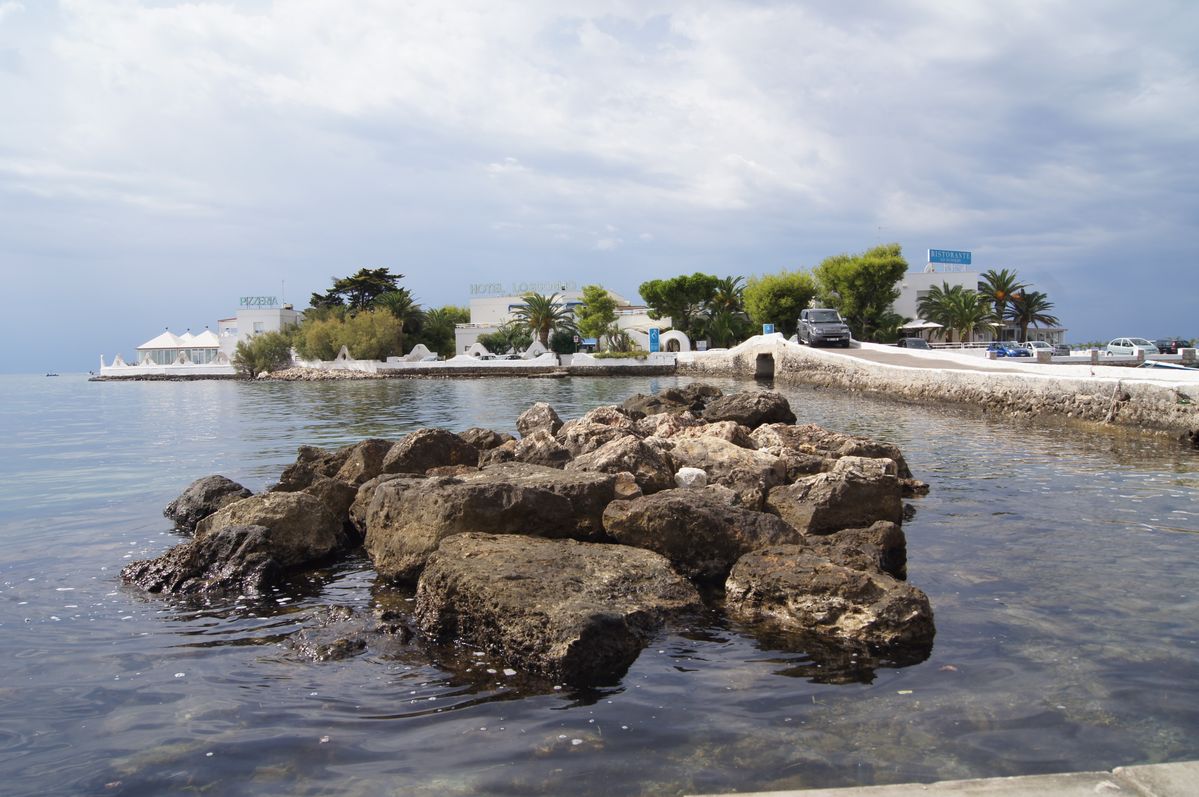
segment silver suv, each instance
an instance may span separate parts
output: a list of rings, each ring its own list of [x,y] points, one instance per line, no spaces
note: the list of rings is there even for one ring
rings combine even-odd
[[[838,345],[845,348],[850,346],[851,334],[849,328],[835,309],[820,308],[802,310],[799,320],[797,335],[800,342],[813,346],[822,345]]]

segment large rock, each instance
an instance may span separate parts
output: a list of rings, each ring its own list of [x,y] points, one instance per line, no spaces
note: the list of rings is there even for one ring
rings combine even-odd
[[[613,474],[581,470],[573,471],[526,463],[513,462],[491,465],[473,475],[462,478],[467,482],[480,482],[501,483],[543,489],[569,499],[575,529],[569,536],[575,539],[587,541],[608,541],[603,526],[603,515],[605,507],[616,498],[617,477]]]
[[[890,460],[847,457],[837,461],[832,471],[803,478],[789,485],[772,487],[766,501],[766,509],[777,514],[804,534],[827,534],[841,529],[867,527],[880,520],[900,524],[903,514],[901,487],[895,475],[895,464]]]
[[[700,383],[696,383],[680,388],[668,388],[656,394],[636,394],[626,399],[620,406],[627,415],[635,419],[653,416],[658,414],[679,415],[688,412],[702,412],[705,402],[721,395],[720,389],[713,386]]]
[[[854,569],[880,571],[901,580],[906,579],[906,537],[899,525],[887,521],[879,521],[868,527],[844,529],[827,535],[812,535],[805,537],[803,543],[806,550],[824,557],[837,564]]]
[[[378,486],[367,513],[365,547],[381,577],[405,581],[415,581],[429,556],[445,538],[468,532],[511,534],[561,538],[576,534],[577,524],[570,500],[547,489],[502,482],[477,481],[468,483],[456,478],[438,477],[411,485],[388,481]]]
[[[516,443],[512,451],[512,458],[516,461],[531,464],[562,469],[571,458],[571,454],[547,429],[537,429]],[[507,449],[507,444],[487,453],[483,459],[488,465],[504,462],[507,458],[499,454]]]
[[[739,447],[755,450],[759,447],[750,436],[750,429],[736,422],[726,420],[700,424],[695,426],[683,428],[670,434],[670,439],[675,440],[687,438],[708,437],[718,438],[734,444]]]
[[[759,448],[781,447],[834,460],[844,456],[857,456],[873,458],[887,458],[896,462],[897,474],[901,479],[912,479],[912,473],[899,448],[894,445],[832,431],[814,424],[797,425],[779,423],[764,425],[754,430],[751,436]]]
[[[179,544],[155,559],[134,562],[122,570],[122,579],[152,593],[208,598],[223,595],[257,595],[280,583],[286,570],[275,555],[270,528],[253,525],[223,526],[209,536]]]
[[[394,445],[394,441],[376,438],[370,438],[352,446],[346,459],[334,477],[339,480],[357,486],[383,473],[383,463],[388,453]]]
[[[563,424],[562,420],[552,406],[544,402],[537,402],[524,411],[517,419],[516,424],[518,432],[522,438],[530,436],[533,432],[541,430],[547,431],[551,435],[556,434]]]
[[[336,478],[321,477],[299,492],[316,498],[338,519],[344,532],[339,547],[351,547],[361,542],[361,535],[352,523],[349,511],[356,497],[359,488],[353,484]]]
[[[477,466],[479,461],[479,451],[454,433],[439,429],[426,428],[412,432],[391,448],[382,464],[382,473],[413,473],[422,474],[433,468],[446,466],[461,465]]]
[[[729,420],[753,429],[763,424],[779,422],[784,423],[794,423],[796,418],[786,398],[774,391],[744,391],[718,397],[708,402],[701,417],[710,422]]]
[[[653,550],[669,559],[678,572],[696,580],[710,582],[723,580],[739,557],[750,551],[771,545],[800,542],[802,535],[777,516],[732,506],[709,489],[668,489],[633,501],[614,501],[604,512],[604,528],[622,544]]]
[[[511,435],[507,433],[479,427],[471,427],[458,434],[460,438],[465,442],[473,446],[481,452],[489,451],[516,439]]]
[[[737,493],[742,504],[751,509],[761,509],[766,495],[772,488],[785,482],[786,478],[785,462],[765,452],[743,448],[720,438],[703,436],[694,438],[684,437],[671,438],[672,447],[670,453],[678,468],[691,467],[706,471],[708,484],[722,484]]]
[[[572,470],[614,474],[625,472],[631,473],[637,484],[644,493],[649,494],[673,487],[675,467],[673,459],[665,448],[632,436],[623,436],[606,443],[594,451],[580,456],[566,464],[566,470]]]
[[[342,521],[327,508],[319,498],[303,493],[273,492],[253,496],[228,505],[199,523],[196,530],[196,539],[202,539],[228,526],[253,525],[267,527],[271,554],[283,567],[291,567],[323,559],[335,551],[344,540]]]
[[[698,419],[689,412],[678,414],[669,414],[663,413],[651,415],[635,421],[635,429],[638,434],[644,437],[656,436],[662,438],[669,438],[685,429],[704,425],[703,421]]]
[[[164,515],[173,522],[179,530],[189,533],[193,533],[198,522],[227,505],[252,495],[251,491],[239,484],[221,475],[210,475],[194,481],[175,499],[165,507]]]
[[[935,633],[932,610],[926,595],[916,588],[877,571],[859,570],[841,566],[798,545],[781,545],[746,553],[734,566],[726,582],[726,608],[734,617],[751,622],[765,621],[782,628],[829,637],[844,642],[863,645],[873,650],[901,648],[915,648],[927,653]]]
[[[271,491],[284,492],[296,492],[308,486],[317,479],[323,477],[335,477],[350,456],[353,446],[347,446],[333,451],[317,447],[304,445],[299,447],[296,462],[284,469],[277,484],[272,487]]]
[[[367,513],[376,491],[381,484],[394,481],[398,482],[405,487],[422,482],[428,477],[415,474],[383,474],[364,483],[358,488],[353,501],[348,510],[349,521],[356,532],[360,540],[365,537]]]
[[[461,641],[502,657],[511,667],[577,686],[611,683],[620,678],[664,622],[676,614],[700,608],[700,597],[692,586],[672,571],[664,558],[651,552],[630,547],[481,534],[463,534],[446,539],[431,557],[418,583],[415,618],[421,631],[438,642]]]
[[[577,457],[594,451],[610,441],[627,436],[638,436],[636,429],[635,422],[617,408],[612,406],[601,406],[590,411],[581,417],[564,424],[555,436],[559,443],[570,452],[572,457]]]

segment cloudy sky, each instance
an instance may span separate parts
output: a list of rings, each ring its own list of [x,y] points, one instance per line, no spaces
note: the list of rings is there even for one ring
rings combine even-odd
[[[912,1],[908,2],[459,2],[455,0],[192,0],[0,0],[0,273],[8,300],[0,326],[7,344],[0,371],[87,370],[169,327],[197,331],[234,311],[240,295],[282,295],[302,306],[309,294],[362,267],[389,266],[426,306],[468,303],[471,283],[563,280],[601,284],[633,299],[642,280],[698,271],[746,276],[812,266],[827,256],[897,240],[914,268],[923,268],[928,247],[972,250],[976,268],[1010,268],[1049,296],[1075,342],[1125,335],[1199,335],[1196,245],[1199,229],[1199,2]]]

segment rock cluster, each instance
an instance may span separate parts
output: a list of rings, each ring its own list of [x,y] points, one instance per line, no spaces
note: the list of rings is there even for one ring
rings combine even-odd
[[[455,642],[486,650],[522,670],[576,685],[618,680],[655,632],[704,607],[699,588],[720,602],[731,616],[769,634],[792,633],[866,657],[918,660],[928,655],[934,632],[928,597],[903,581],[906,565],[902,496],[923,491],[895,446],[799,424],[785,397],[770,391],[724,394],[708,385],[693,385],[594,409],[565,423],[548,404],[536,403],[516,420],[520,438],[476,427],[460,434],[423,428],[397,441],[371,439],[333,451],[304,446],[271,489],[257,496],[221,476],[198,480],[166,512],[192,538],[154,560],[129,565],[122,576],[150,591],[184,596],[251,595],[269,589],[297,570],[316,566],[362,546],[382,579],[416,587],[416,611],[399,626],[432,643]],[[366,648],[360,633],[339,641],[303,642],[312,659],[352,654]]]

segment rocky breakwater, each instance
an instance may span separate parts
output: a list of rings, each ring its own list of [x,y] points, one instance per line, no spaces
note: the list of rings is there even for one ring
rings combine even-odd
[[[692,622],[699,613],[723,611],[746,633],[769,634],[771,643],[834,650],[856,666],[922,660],[932,647],[934,617],[926,595],[905,582],[904,498],[924,491],[895,446],[797,423],[792,408],[780,394],[761,390],[724,395],[710,386],[696,385],[632,398],[566,422],[544,402],[531,406],[516,422],[520,438],[491,430],[418,430],[397,441],[371,439],[334,451],[304,446],[273,487],[257,496],[223,477],[207,477],[191,485],[166,511],[181,533],[193,536],[160,557],[126,566],[123,579],[151,592],[205,601],[264,593],[303,571],[364,549],[383,583],[416,590],[413,608],[366,617],[344,607],[329,607],[314,628],[302,629],[293,648],[313,659],[346,656],[384,645],[459,645],[491,655],[526,673],[580,686],[618,680],[648,642],[666,626]]]

